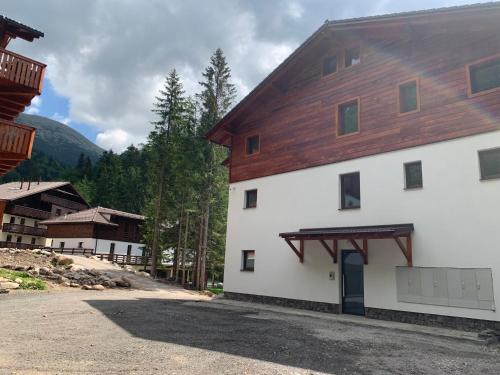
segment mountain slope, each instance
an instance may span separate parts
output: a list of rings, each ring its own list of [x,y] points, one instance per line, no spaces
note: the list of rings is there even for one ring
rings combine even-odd
[[[104,150],[93,143],[77,131],[62,123],[42,116],[25,114],[23,112],[16,120],[16,122],[36,128],[36,135],[33,150],[35,152],[44,154],[66,166],[73,167],[76,165],[79,157],[82,153],[90,158],[93,163],[99,159]]]

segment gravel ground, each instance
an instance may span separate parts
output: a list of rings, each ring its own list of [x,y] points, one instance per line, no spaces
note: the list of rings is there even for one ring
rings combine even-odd
[[[260,309],[258,305],[229,305],[215,301],[206,301],[206,297],[172,287],[158,291],[127,290],[64,292],[0,296],[0,374],[250,374],[483,374],[500,374],[500,353],[497,349],[466,340],[441,337],[387,328],[363,326],[318,315],[313,317]]]

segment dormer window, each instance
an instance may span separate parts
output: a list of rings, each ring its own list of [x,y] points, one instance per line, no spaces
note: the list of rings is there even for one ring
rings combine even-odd
[[[322,75],[325,76],[335,73],[336,73],[337,69],[337,57],[335,56],[329,56],[323,59],[323,64]]]
[[[259,153],[260,149],[260,139],[259,135],[256,135],[246,138],[246,155],[253,155]]]
[[[360,57],[360,48],[361,47],[357,46],[355,47],[349,48],[345,50],[345,67],[347,68],[358,64],[361,62]]]

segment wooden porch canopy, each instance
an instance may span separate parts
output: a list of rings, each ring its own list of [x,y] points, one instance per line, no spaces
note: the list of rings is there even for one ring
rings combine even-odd
[[[364,260],[364,264],[368,264],[368,240],[377,239],[393,239],[401,250],[407,261],[408,266],[412,267],[412,245],[411,234],[414,229],[414,224],[396,224],[392,225],[363,226],[353,227],[316,228],[310,229],[301,229],[297,232],[280,233],[279,236],[283,238],[298,257],[301,264],[304,259],[304,241],[319,241],[322,246],[333,259],[334,263],[337,263],[338,245],[338,240],[347,240],[360,254]],[[299,241],[299,250],[291,241]],[[332,246],[330,247],[327,241],[332,241]],[[357,241],[361,241],[361,244]]]

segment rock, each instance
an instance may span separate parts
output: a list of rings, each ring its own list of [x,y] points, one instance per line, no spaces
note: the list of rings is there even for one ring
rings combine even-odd
[[[93,285],[92,288],[94,290],[105,290],[105,287],[103,285],[97,284],[98,285]]]
[[[62,285],[61,286],[65,287],[69,287],[72,285],[68,282],[64,282],[60,284]]]
[[[74,271],[86,271],[85,267],[81,266],[82,265],[72,264],[70,267],[71,270]]]
[[[127,279],[127,281],[122,278],[116,278],[111,280],[117,287],[121,287],[128,288],[130,287],[130,283]]]
[[[0,277],[0,282],[10,282],[10,280],[6,278],[2,277]]]
[[[62,284],[67,283],[69,284],[69,279],[68,279],[65,277],[61,275],[57,275],[59,276],[57,280],[58,283]]]
[[[40,254],[47,256],[51,256],[52,254],[51,252],[44,250],[42,250],[41,249]]]
[[[33,276],[38,276],[40,273],[40,268],[38,267],[34,267],[32,270],[28,271],[29,274]]]
[[[2,268],[7,269],[14,269],[15,266],[8,264],[4,264]]]
[[[57,255],[52,259],[51,263],[55,265],[64,266],[69,266],[74,263],[73,259],[69,257],[62,255]]]
[[[14,282],[1,282],[0,285],[0,289],[17,289],[19,288],[19,284]]]
[[[100,276],[101,274],[98,270],[94,269],[90,269],[92,270],[88,270],[87,273],[94,276]]]
[[[84,290],[92,290],[92,286],[88,285],[83,285],[82,288]]]
[[[102,282],[102,285],[108,288],[114,288],[116,287],[116,283],[111,280],[107,280],[107,281]]]
[[[7,289],[0,288],[0,294],[8,294],[10,291]]]
[[[142,276],[142,277],[146,277],[150,278],[152,276],[148,273],[143,271],[140,271],[136,272],[136,274]]]
[[[62,275],[67,271],[65,270],[60,268],[56,268],[51,271],[56,274]]]
[[[69,285],[70,287],[75,288],[80,286],[80,284],[73,282],[72,281]]]
[[[23,282],[24,281],[20,278],[17,278],[13,281],[18,284],[22,284]]]
[[[23,266],[17,265],[19,266],[15,266],[14,270],[19,271],[27,271],[29,267],[25,266]]]
[[[39,272],[40,275],[52,275],[53,273],[49,268],[45,267],[40,267]]]

